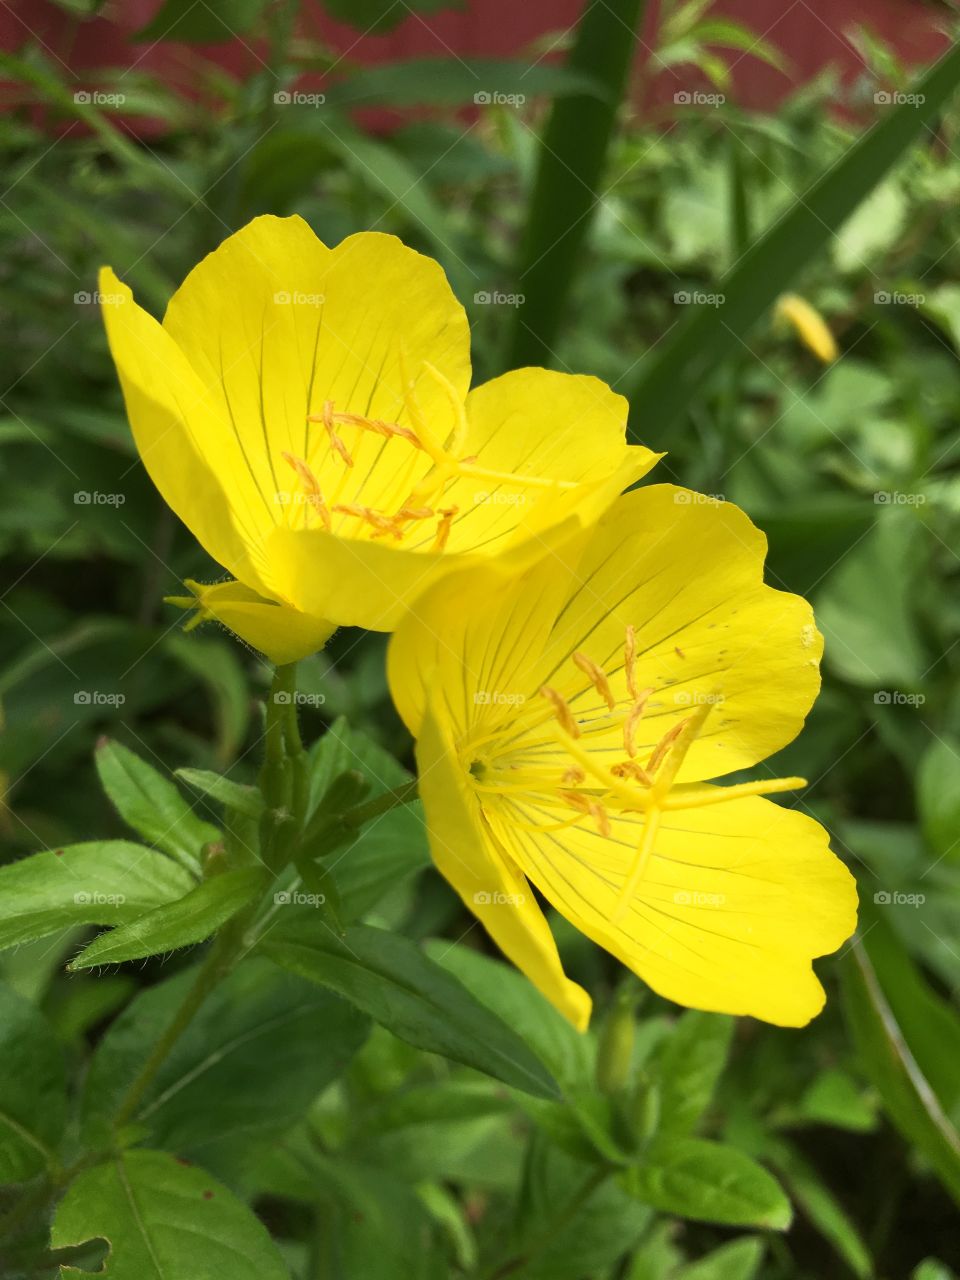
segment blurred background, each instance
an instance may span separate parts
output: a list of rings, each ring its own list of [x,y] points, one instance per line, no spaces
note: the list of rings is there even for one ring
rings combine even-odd
[[[134,452],[96,304],[96,268],[108,262],[157,316],[189,267],[258,212],[301,213],[328,244],[362,228],[392,232],[442,263],[471,320],[476,382],[525,361],[596,374],[626,395],[691,306],[723,308],[722,279],[753,241],[911,89],[912,78],[950,45],[950,7],[920,0],[666,1],[648,7],[577,249],[568,305],[549,317],[526,232],[543,128],[556,104],[603,97],[603,77],[568,60],[578,0],[329,0],[299,4],[286,0],[16,0],[0,5],[0,554],[1,858],[123,831],[97,784],[92,751],[101,734],[121,741],[163,771],[186,764],[254,777],[257,697],[269,680],[265,663],[211,626],[184,637],[179,612],[161,601],[187,578],[220,576],[154,491]],[[860,880],[875,967],[947,1116],[960,1110],[960,572],[960,111],[944,109],[794,283],[834,332],[840,357],[824,364],[787,322],[770,314],[682,415],[660,421],[656,400],[633,403],[636,438],[669,454],[655,474],[742,506],[769,536],[769,582],[810,596],[827,639],[824,691],[801,739],[767,767],[811,779],[803,804],[826,824]],[[960,1230],[941,1174],[957,1136],[931,1135],[875,1069],[889,1047],[853,997],[845,1019],[838,999],[803,1037],[744,1023],[722,1093],[724,1125],[780,1169],[804,1211],[799,1228],[768,1257],[763,1276],[906,1276],[942,1280],[960,1259]],[[308,740],[338,717],[408,765],[410,748],[385,692],[382,637],[345,632],[301,667]],[[161,966],[99,980],[54,977],[65,948],[26,947],[2,957],[6,978],[44,1002],[67,1036],[81,1041]],[[427,864],[421,834],[407,832],[412,848],[380,911],[409,935],[459,937],[470,921]],[[398,1142],[380,1157],[411,1177],[434,1157],[440,1176],[497,1189],[499,1138],[432,1125],[409,1150]],[[612,990],[617,977],[593,949],[563,934],[567,964],[595,990]],[[671,1276],[683,1258],[666,1235],[660,1253],[630,1278]],[[551,1277],[608,1275],[600,1244],[595,1266],[554,1259]],[[821,966],[833,994],[845,959]]]

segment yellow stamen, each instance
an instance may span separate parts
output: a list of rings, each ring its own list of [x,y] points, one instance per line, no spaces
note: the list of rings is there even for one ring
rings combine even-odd
[[[284,451],[281,456],[295,472],[300,480],[308,505],[317,511],[327,531],[331,530],[331,516],[325,502],[316,477],[312,470],[304,460],[294,455]]]
[[[335,504],[332,509],[334,513],[353,516],[369,524],[382,535],[390,534],[399,539],[402,535],[402,530],[397,528],[392,517],[388,517],[369,507],[353,504]]]
[[[656,745],[647,762],[646,769],[648,773],[654,774],[667,755],[671,747],[692,721],[692,716],[675,724],[667,731]]]
[[[647,786],[652,786],[653,781],[649,774],[634,760],[628,760],[611,766],[610,773],[617,778],[631,778],[642,783]]]
[[[455,455],[465,446],[468,430],[468,423],[464,401],[448,379],[434,366],[428,362],[424,362],[424,369],[442,388],[450,404],[454,417],[454,425],[448,439],[447,447],[449,452]]]
[[[580,738],[580,729],[566,701],[561,694],[551,687],[546,685],[541,688],[540,692],[552,705],[557,719],[562,727],[572,738]]]
[[[636,755],[635,732],[643,715],[648,698],[654,691],[653,687],[648,687],[639,694],[623,725],[623,736],[624,748],[628,756],[632,758]]]
[[[636,634],[634,624],[629,624],[626,629],[626,635],[624,655],[624,666],[628,693],[632,701],[636,702],[640,696],[637,689],[635,673],[636,645]]]
[[[453,520],[459,511],[459,507],[454,506],[441,510],[437,531],[433,545],[432,550],[442,552],[445,548],[450,535]]]
[[[580,784],[584,782],[586,778],[584,771],[577,766],[572,766],[565,770],[562,779],[564,783]]]
[[[575,651],[572,656],[574,664],[588,676],[600,695],[606,702],[609,709],[613,710],[617,704],[610,687],[606,674],[600,666],[585,654],[579,651]]]
[[[336,433],[333,413],[334,401],[326,400],[323,407],[322,421],[327,432],[330,444],[333,450],[341,457],[348,467],[354,467],[354,461],[341,437]]]

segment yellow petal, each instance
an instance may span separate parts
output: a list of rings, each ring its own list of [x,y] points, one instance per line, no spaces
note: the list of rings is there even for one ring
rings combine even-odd
[[[824,363],[830,363],[837,359],[839,352],[834,336],[820,313],[806,300],[795,294],[783,294],[776,304],[776,315],[791,325],[804,344],[815,355]]]
[[[585,1030],[590,1018],[591,997],[564,974],[554,939],[529,884],[513,862],[501,852],[482,827],[478,807],[457,764],[450,734],[434,716],[427,716],[417,748],[420,794],[429,815],[429,833],[432,858],[441,872],[505,954],[521,969],[541,992],[580,1030]]]
[[[168,598],[169,602],[188,608],[197,608],[197,616],[187,624],[188,629],[207,619],[215,619],[277,665],[294,662],[321,650],[335,629],[333,624],[303,614],[294,608],[264,598],[237,581],[227,581],[214,584],[200,584],[187,579],[186,584],[192,593],[192,597]]]
[[[416,462],[412,449],[390,442],[391,466],[385,472],[374,466],[385,449],[385,439],[354,427],[343,430],[355,463],[348,477],[342,461],[330,448],[322,426],[306,422],[330,400],[335,410],[410,425],[403,379],[409,378],[424,414],[449,427],[451,412],[446,391],[424,368],[432,363],[463,398],[469,384],[469,330],[465,315],[436,262],[408,248],[393,236],[370,232],[350,236],[332,250],[325,247],[301,218],[262,216],[231,236],[192,270],[170,303],[163,323],[233,425],[251,475],[280,524],[275,498],[292,487],[283,453],[307,460],[330,501],[355,501],[338,491],[346,480],[372,506],[399,492],[397,458],[406,466]]]
[[[100,291],[105,300],[102,309],[111,352],[118,371],[130,424],[142,461],[162,496],[215,560],[256,589],[266,590],[266,569],[262,554],[262,538],[275,517],[250,479],[231,427],[222,417],[216,395],[210,393],[168,333],[134,301],[131,290],[119,281],[108,267],[100,272]]]
[[[643,820],[637,815],[611,815],[611,838],[605,838],[587,824],[536,834],[525,828],[532,824],[553,824],[571,816],[562,805],[499,797],[483,810],[493,836],[524,873],[571,923],[617,957],[661,995],[689,1007],[755,1017],[783,1026],[802,1026],[820,1011],[825,996],[810,964],[813,958],[835,951],[855,930],[857,897],[854,878],[830,850],[825,830],[805,815],[756,797],[662,815],[649,863],[625,914],[615,923],[617,903],[642,836]]]
[[[637,756],[644,760],[666,736],[705,704],[711,708],[676,777],[679,783],[709,779],[752,766],[793,740],[817,693],[822,642],[806,601],[763,585],[764,537],[738,508],[671,486],[653,486],[633,491],[616,501],[594,530],[570,539],[531,569],[504,584],[491,575],[458,576],[425,593],[392,639],[389,658],[391,688],[402,717],[416,734],[431,683],[442,684],[448,703],[462,709],[461,732],[513,716],[519,729],[544,718],[539,690],[546,684],[559,690],[576,717],[594,718],[599,699],[594,685],[572,657],[584,653],[606,672],[620,706],[629,707],[624,660],[626,627],[635,629],[637,689],[652,689],[634,734]],[[589,746],[612,764],[623,757],[622,726],[589,727]],[[532,750],[560,753],[551,723],[528,739]]]
[[[342,516],[334,520],[332,534],[321,528],[280,528],[270,537],[270,561],[280,566],[275,584],[281,594],[309,613],[322,611],[346,624],[391,631],[416,596],[452,569],[497,560],[497,571],[513,573],[548,556],[578,528],[593,524],[617,496],[655,464],[659,456],[642,446],[628,446],[625,441],[626,401],[596,379],[526,368],[493,380],[469,394],[459,456],[477,459],[432,501],[434,507],[455,511],[443,549],[437,547],[437,521],[425,521],[399,542],[391,537],[356,536],[356,522]],[[345,473],[334,494],[336,501],[370,500],[369,478],[354,476],[359,467]],[[408,470],[389,510],[398,511],[415,478]],[[385,453],[374,474],[389,463]],[[406,447],[391,441],[390,450]]]

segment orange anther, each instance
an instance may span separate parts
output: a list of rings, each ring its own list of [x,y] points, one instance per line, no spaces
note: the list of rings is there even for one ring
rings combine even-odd
[[[579,651],[575,651],[572,656],[576,666],[588,676],[600,695],[606,702],[609,709],[613,710],[616,705],[616,700],[611,690],[606,674],[600,666],[585,654]]]
[[[554,688],[544,685],[539,692],[551,703],[562,728],[573,738],[580,738],[580,729],[565,699]]]

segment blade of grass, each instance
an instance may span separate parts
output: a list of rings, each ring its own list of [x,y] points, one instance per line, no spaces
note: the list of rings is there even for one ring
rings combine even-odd
[[[733,350],[739,349],[752,325],[762,316],[799,271],[827,245],[839,227],[897,161],[911,143],[927,129],[960,82],[960,46],[955,44],[917,83],[912,94],[873,127],[788,210],[786,214],[748,249],[716,289],[726,300],[721,308],[693,308],[668,338],[643,362],[629,390],[632,430],[655,421],[659,433],[674,425]]]
[[[604,85],[605,97],[578,93],[555,101],[540,144],[537,173],[519,259],[517,291],[525,296],[524,306],[517,308],[507,351],[507,368],[531,364],[548,365],[569,296],[573,277],[599,196],[598,192],[619,107],[627,86],[637,35],[646,7],[646,0],[590,0],[578,25],[575,43],[568,58],[568,70]]]

